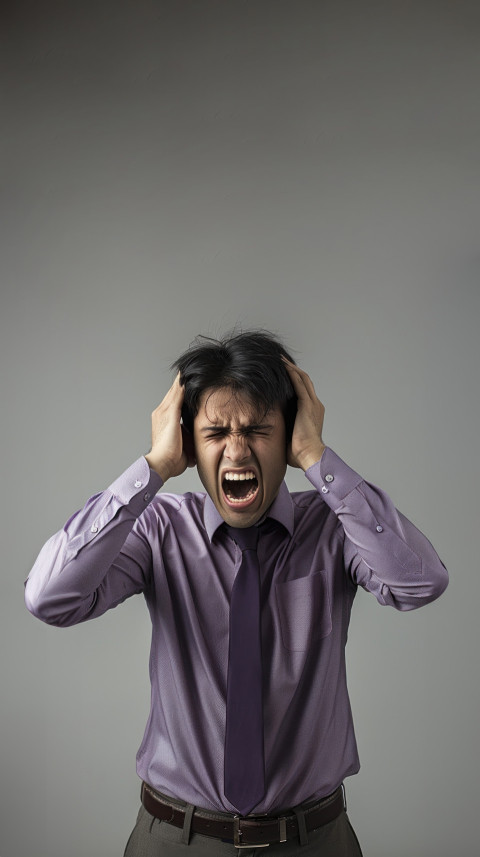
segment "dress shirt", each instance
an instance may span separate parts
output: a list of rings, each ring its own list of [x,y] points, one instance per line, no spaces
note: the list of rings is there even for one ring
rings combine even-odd
[[[134,594],[143,592],[153,625],[150,662],[151,708],[137,760],[137,775],[162,793],[206,809],[235,812],[223,792],[230,593],[242,553],[222,528],[223,519],[206,493],[157,494],[163,482],[142,456],[107,489],[91,498],[42,549],[26,583],[26,605],[33,614],[48,623],[64,627],[97,617]],[[261,572],[262,652],[263,657],[266,794],[253,812],[266,813],[331,794],[347,776],[358,772],[359,762],[346,683],[345,650],[350,613],[358,585],[372,593],[381,604],[408,611],[436,599],[447,586],[447,571],[427,538],[397,510],[383,490],[366,482],[327,446],[320,460],[305,472],[315,490],[289,493],[284,481],[261,526],[258,551]]]

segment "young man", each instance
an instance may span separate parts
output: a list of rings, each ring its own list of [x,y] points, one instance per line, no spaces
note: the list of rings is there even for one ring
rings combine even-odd
[[[93,497],[43,548],[26,584],[26,603],[30,611],[46,622],[65,627],[100,615],[133,594],[143,592],[152,619],[151,710],[136,766],[142,782],[142,805],[125,853],[126,857],[215,855],[257,854],[256,848],[268,846],[270,856],[358,857],[361,851],[344,809],[342,790],[344,777],[358,772],[359,764],[345,677],[345,649],[350,613],[358,584],[373,594],[381,604],[409,611],[437,598],[447,586],[447,572],[428,540],[400,513],[382,490],[366,482],[322,442],[324,408],[308,375],[297,366],[276,338],[262,330],[232,335],[221,341],[201,338],[176,361],[177,378],[152,417],[152,448],[105,491]],[[170,479],[195,465],[207,493],[155,494]],[[283,480],[287,464],[303,469],[314,490],[290,494]]]

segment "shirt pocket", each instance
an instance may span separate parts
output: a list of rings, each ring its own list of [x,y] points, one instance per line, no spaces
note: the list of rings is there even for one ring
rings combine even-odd
[[[306,577],[291,580],[276,584],[276,595],[283,645],[288,651],[306,651],[313,641],[326,637],[331,633],[332,627],[331,609],[325,570],[320,570]]]

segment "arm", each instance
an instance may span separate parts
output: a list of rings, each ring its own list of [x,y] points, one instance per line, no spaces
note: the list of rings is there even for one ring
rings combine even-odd
[[[345,531],[344,552],[345,567],[354,582],[373,594],[382,605],[389,605],[404,611],[414,609],[434,600],[441,595],[448,583],[448,573],[428,539],[403,515],[398,511],[386,493],[376,486],[367,482],[347,465],[330,448],[326,447],[321,460],[307,469],[306,476],[321,494],[322,498],[337,516]]]
[[[25,584],[25,599],[27,607],[35,616],[50,624],[67,626],[96,617],[147,587],[151,569],[151,553],[143,513],[158,490],[170,476],[181,474],[193,460],[191,453],[185,451],[180,417],[184,391],[177,378],[164,399],[152,415],[152,448],[148,456],[141,458],[105,491],[91,498],[42,549]]]
[[[160,477],[149,469],[146,459],[142,457],[105,491],[89,499],[84,508],[71,517],[62,529],[50,538],[42,549],[25,584],[25,603],[30,612],[38,618],[52,625],[68,626],[102,615],[106,610],[116,606],[130,596],[144,590],[148,584],[151,567],[151,558],[149,544],[137,520],[162,484]]]
[[[307,374],[293,364],[286,363],[298,400],[298,411],[289,453],[289,463],[303,469],[309,479],[338,518],[345,532],[344,551],[345,566],[353,581],[373,594],[381,604],[393,606],[400,610],[411,610],[437,598],[448,585],[448,573],[429,541],[410,521],[397,510],[385,492],[364,480],[322,442],[324,407],[316,396],[313,384]]]

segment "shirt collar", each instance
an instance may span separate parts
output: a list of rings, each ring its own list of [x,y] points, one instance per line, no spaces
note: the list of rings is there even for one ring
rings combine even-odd
[[[275,520],[285,527],[291,536],[293,535],[294,523],[294,512],[292,499],[285,481],[282,481],[278,492],[273,502],[265,514],[264,519],[271,518]],[[225,522],[221,516],[209,495],[207,494],[205,499],[204,510],[204,523],[208,536],[211,541],[218,528]]]

